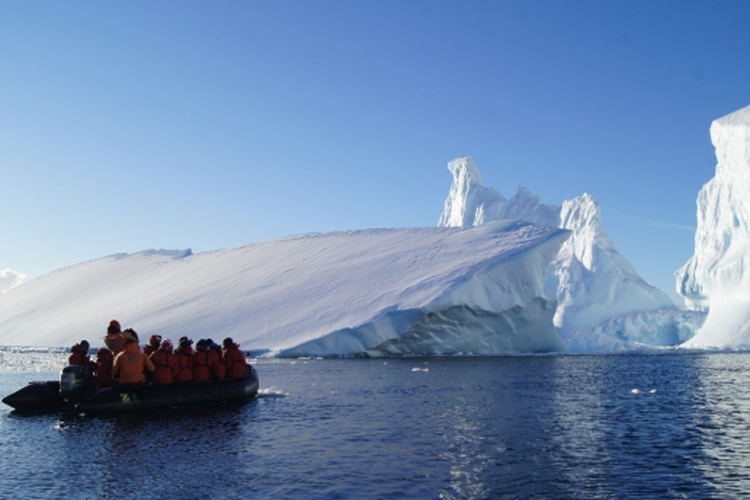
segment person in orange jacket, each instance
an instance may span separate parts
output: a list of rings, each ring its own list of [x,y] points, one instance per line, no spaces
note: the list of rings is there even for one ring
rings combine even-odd
[[[89,345],[88,341],[84,340],[76,344],[71,347],[71,353],[68,359],[68,365],[79,365],[83,367],[86,373],[89,373],[89,368],[90,360],[88,355]]]
[[[226,378],[242,378],[245,374],[247,363],[243,354],[240,350],[239,345],[234,343],[231,337],[226,337],[223,342],[224,350],[224,363],[226,367]]]
[[[179,346],[175,352],[178,360],[178,373],[173,382],[180,383],[189,382],[193,380],[192,368],[193,356],[194,354],[191,346],[193,342],[185,337],[181,337]]]
[[[212,359],[209,357],[208,348],[208,342],[204,339],[200,339],[196,345],[196,350],[193,357],[193,381],[205,381],[210,379],[210,371]]]
[[[159,335],[151,335],[149,339],[149,344],[143,347],[143,353],[150,357],[153,353],[159,350],[162,343],[162,337]],[[171,346],[171,340],[170,343]]]
[[[173,347],[170,339],[166,339],[161,342],[159,349],[151,354],[150,358],[155,366],[154,381],[154,385],[167,385],[172,383],[179,372],[179,362],[175,354],[173,354]]]
[[[141,352],[138,342],[131,338],[126,340],[124,350],[115,357],[112,374],[116,378],[121,386],[139,386],[144,384],[146,380],[144,369],[154,372],[155,367],[151,360]]]
[[[116,356],[123,351],[126,338],[122,332],[120,323],[116,320],[112,319],[110,322],[107,329],[107,333],[104,339],[105,344],[110,351]]]
[[[212,379],[219,380],[226,378],[226,367],[223,361],[223,354],[220,346],[210,339],[207,339],[208,345],[209,367],[210,375]]]
[[[102,347],[97,352],[96,356],[97,358],[94,364],[94,373],[90,383],[96,389],[112,386],[113,382],[112,370],[113,368],[114,357],[111,351],[106,348]]]

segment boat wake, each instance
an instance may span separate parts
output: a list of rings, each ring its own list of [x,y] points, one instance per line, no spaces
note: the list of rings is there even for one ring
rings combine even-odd
[[[269,388],[259,389],[256,396],[258,398],[269,398],[267,399],[276,398],[282,398],[289,397],[290,394],[282,391],[274,387]]]

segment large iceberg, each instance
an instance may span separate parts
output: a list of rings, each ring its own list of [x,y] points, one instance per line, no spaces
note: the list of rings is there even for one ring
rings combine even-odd
[[[677,345],[690,338],[702,321],[704,315],[681,310],[662,292],[644,281],[633,267],[617,250],[604,228],[598,204],[589,193],[564,202],[562,207],[545,204],[522,185],[509,201],[493,188],[485,186],[479,169],[470,157],[460,157],[447,164],[454,179],[438,225],[442,227],[477,226],[496,220],[513,219],[571,230],[573,234],[563,245],[554,261],[547,282],[547,293],[557,298],[559,304],[553,321],[570,351],[591,351],[631,349],[640,345],[657,346]]]
[[[546,271],[570,232],[556,228],[506,221],[475,228],[430,228],[369,230],[302,235],[199,254],[188,251],[151,251],[111,256],[65,268],[23,284],[0,296],[0,345],[66,346],[85,338],[97,346],[110,319],[115,318],[143,335],[158,334],[176,340],[184,334],[194,339],[210,337],[217,341],[231,335],[243,348],[288,356],[493,354],[561,351],[565,348],[552,322],[557,303],[544,293]]]
[[[676,272],[677,290],[693,310],[709,310],[705,323],[696,336],[686,343],[686,347],[730,348],[750,346],[750,105],[714,121],[710,128],[710,134],[717,156],[716,174],[700,191],[697,198],[697,229],[695,237],[695,253],[683,267]]]

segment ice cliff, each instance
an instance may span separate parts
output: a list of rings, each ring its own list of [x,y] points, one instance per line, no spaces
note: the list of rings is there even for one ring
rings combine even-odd
[[[563,203],[562,207],[544,204],[524,187],[519,187],[517,194],[509,201],[493,188],[485,186],[479,169],[469,156],[452,160],[448,165],[454,179],[438,225],[442,227],[479,226],[491,221],[507,219],[521,220],[546,226],[560,227],[572,231],[572,235],[562,246],[553,263],[547,282],[547,292],[559,300],[554,323],[570,351],[607,351],[633,348],[642,345],[658,346],[677,345],[690,338],[702,321],[702,314],[682,311],[662,292],[646,283],[632,266],[618,251],[603,227],[599,206],[588,193]]]
[[[369,230],[303,235],[199,254],[188,251],[151,251],[111,256],[65,268],[23,284],[0,296],[0,345],[68,346],[85,338],[97,347],[110,319],[115,318],[145,336],[158,333],[175,341],[181,336],[219,340],[231,335],[244,349],[261,350],[288,356],[331,355],[500,354],[512,352],[547,352],[564,350],[564,346],[552,323],[556,302],[544,294],[545,273],[570,232],[556,228],[535,226],[527,223],[503,221],[474,228],[433,228]]]
[[[709,310],[706,321],[696,336],[686,343],[686,347],[731,348],[750,348],[750,105],[714,121],[710,128],[710,136],[716,152],[717,162],[715,177],[702,187],[697,198],[697,226],[694,255],[676,274],[677,290],[685,299],[688,306],[697,310]]]

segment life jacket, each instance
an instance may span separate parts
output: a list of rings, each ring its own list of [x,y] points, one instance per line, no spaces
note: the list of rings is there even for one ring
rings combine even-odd
[[[192,366],[193,360],[193,351],[192,347],[185,347],[177,350],[176,354],[175,354],[178,361],[178,371],[177,375],[174,379],[174,382],[181,383],[188,382],[193,380]]]
[[[155,367],[153,384],[162,385],[171,384],[179,372],[179,363],[175,355],[165,350],[159,350],[152,353],[150,358]]]
[[[104,338],[104,342],[107,347],[113,354],[115,356],[124,350],[124,346],[125,338],[121,331],[114,333],[108,333]]]
[[[226,378],[242,378],[245,374],[247,363],[243,354],[239,349],[238,344],[234,344],[230,347],[224,349],[224,363],[226,367]]]
[[[152,335],[149,339],[149,344],[143,347],[143,353],[150,357],[153,353],[158,351],[160,347],[161,341],[161,337],[156,335]]]
[[[90,361],[89,357],[87,353],[89,351],[83,349],[79,344],[76,344],[71,347],[71,353],[68,359],[68,365],[78,365],[84,367],[85,376],[89,377],[90,373]]]
[[[126,344],[125,350],[115,357],[113,369],[113,375],[119,378],[119,384],[136,384],[145,382],[144,368],[154,372],[155,367],[151,360],[141,352],[137,342]]]
[[[207,351],[205,348],[200,348],[195,351],[193,358],[193,381],[204,381],[210,379],[210,365],[211,361]]]
[[[108,349],[101,347],[97,353],[97,360],[94,365],[94,373],[91,381],[91,385],[98,389],[111,386],[113,382],[112,370],[113,368],[114,357]]]
[[[209,369],[211,378],[216,379],[224,379],[226,375],[226,368],[223,362],[220,349],[209,347],[208,351],[209,363]]]

